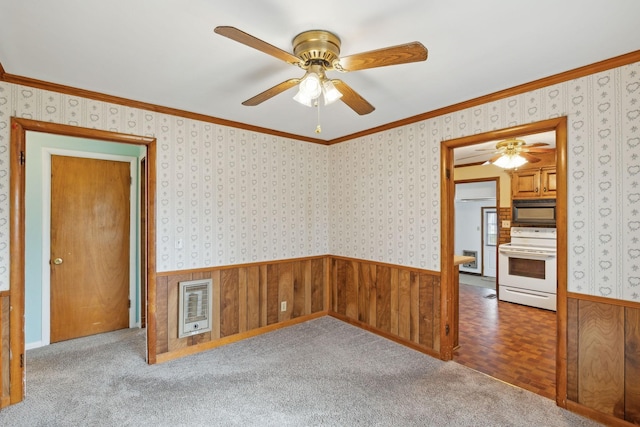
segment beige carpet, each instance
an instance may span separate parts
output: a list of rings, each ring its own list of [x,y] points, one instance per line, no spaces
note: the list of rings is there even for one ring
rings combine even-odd
[[[591,426],[598,425],[557,407],[553,401],[506,384],[452,362],[443,362],[330,317],[324,317],[192,356],[153,366],[144,362],[144,330],[125,330],[59,343],[27,352],[26,401],[0,411],[0,425],[7,426]]]

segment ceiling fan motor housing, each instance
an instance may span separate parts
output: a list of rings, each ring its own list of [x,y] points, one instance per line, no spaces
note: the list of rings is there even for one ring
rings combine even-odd
[[[325,69],[332,69],[334,63],[338,62],[339,58],[341,42],[338,36],[328,31],[322,30],[309,30],[295,36],[292,43],[293,45],[294,55],[301,59],[303,63],[302,68],[306,69],[311,65],[321,63]]]

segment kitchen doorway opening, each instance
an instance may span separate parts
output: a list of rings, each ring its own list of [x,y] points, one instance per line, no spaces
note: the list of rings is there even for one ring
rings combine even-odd
[[[455,239],[456,233],[454,221],[447,220],[455,210],[455,157],[454,148],[469,147],[492,141],[496,141],[544,132],[555,132],[556,150],[555,164],[557,176],[557,200],[558,258],[557,277],[558,307],[549,324],[554,347],[553,359],[555,382],[555,391],[546,397],[555,398],[558,405],[566,407],[566,335],[567,245],[566,240],[566,118],[562,117],[516,127],[484,133],[442,142],[441,150],[442,178],[441,194],[442,224],[442,299],[443,310],[447,313],[460,313],[460,316],[444,315],[443,323],[459,316],[459,324],[451,324],[452,334],[456,338],[462,329],[461,323],[466,321],[462,315],[464,311],[469,312],[469,307],[463,306],[466,298],[474,298],[481,303],[480,308],[487,313],[486,320],[496,322],[498,317],[503,321],[507,316],[499,311],[499,305],[509,304],[507,308],[541,310],[497,301],[499,300],[484,298],[483,292],[468,292],[452,280],[455,276],[453,260],[454,255],[462,255],[455,252]],[[509,242],[504,237],[510,227],[505,221],[510,221],[510,217],[505,217],[511,208],[498,205],[499,242]],[[460,340],[460,347],[452,350],[451,359],[456,360],[457,356],[466,352],[474,358],[483,357],[482,349],[464,349],[464,340]],[[509,349],[496,346],[496,357],[508,357]],[[523,381],[535,382],[536,378],[527,378],[525,371]],[[455,307],[453,303],[460,298],[460,307]],[[488,359],[485,364],[489,367],[493,364]],[[487,308],[488,304],[496,307],[492,310]],[[486,345],[495,345],[487,339]],[[510,199],[510,188],[506,193]],[[481,324],[479,331],[484,330]],[[497,378],[504,379],[494,374]]]

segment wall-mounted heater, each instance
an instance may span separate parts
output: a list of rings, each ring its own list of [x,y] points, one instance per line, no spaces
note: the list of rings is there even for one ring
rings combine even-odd
[[[206,332],[212,330],[212,279],[203,279],[199,280],[179,282],[179,319],[178,337],[181,338]]]

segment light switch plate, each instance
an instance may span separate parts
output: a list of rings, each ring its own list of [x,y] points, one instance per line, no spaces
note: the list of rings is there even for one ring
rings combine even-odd
[[[510,221],[508,220],[502,220],[502,228],[510,228]]]

